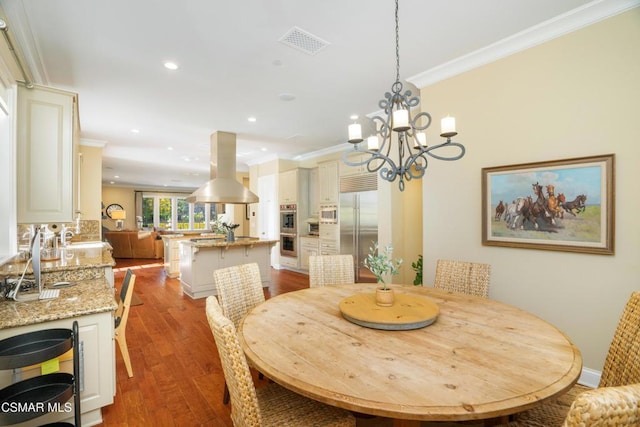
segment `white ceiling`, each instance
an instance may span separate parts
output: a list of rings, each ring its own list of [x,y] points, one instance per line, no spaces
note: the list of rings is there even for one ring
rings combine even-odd
[[[247,170],[247,165],[278,157],[291,159],[335,146],[347,148],[346,129],[351,114],[363,116],[377,110],[378,103],[395,79],[394,4],[392,0],[254,0],[232,1],[210,0],[0,0],[11,32],[24,55],[35,82],[78,92],[82,139],[104,141],[103,182],[128,185],[195,189],[209,178],[209,135],[219,129],[238,134],[238,170]],[[576,0],[400,0],[400,73],[404,80],[464,56],[587,4],[592,6],[613,0],[594,1]],[[277,42],[294,25],[330,43],[314,57]],[[165,60],[173,60],[181,67],[173,72],[162,67]],[[295,100],[283,101],[278,96],[284,93],[294,94]],[[258,120],[250,124],[249,115]]]

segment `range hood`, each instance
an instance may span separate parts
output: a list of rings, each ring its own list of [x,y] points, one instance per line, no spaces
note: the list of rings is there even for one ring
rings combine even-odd
[[[219,203],[244,204],[257,203],[259,198],[236,180],[236,135],[232,133],[218,131],[211,135],[210,139],[211,153],[211,165],[210,174],[211,180],[207,182],[185,199],[190,203]]]

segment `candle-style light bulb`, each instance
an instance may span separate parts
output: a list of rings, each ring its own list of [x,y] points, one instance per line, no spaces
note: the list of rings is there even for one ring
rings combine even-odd
[[[367,138],[367,144],[368,150],[375,150],[375,151],[379,150],[379,140],[377,136],[376,135],[372,135]]]
[[[446,116],[441,121],[441,136],[444,137],[449,138],[453,136],[457,135],[455,117]]]
[[[359,143],[363,141],[362,135],[361,126],[360,124],[355,123],[348,126],[348,142],[356,144],[357,143]]]
[[[404,109],[398,109],[393,112],[392,119],[393,123],[392,124],[392,129],[397,132],[405,131],[410,129],[409,122],[409,114],[408,110]]]
[[[417,132],[416,135],[416,140],[417,142],[414,147],[418,149],[422,147],[426,147],[426,134],[423,132]]]

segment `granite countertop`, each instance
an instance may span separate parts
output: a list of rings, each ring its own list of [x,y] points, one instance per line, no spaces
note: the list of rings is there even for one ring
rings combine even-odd
[[[115,310],[117,306],[114,289],[109,285],[105,278],[75,281],[76,285],[60,289],[60,296],[54,299],[19,302],[7,300],[0,301],[0,329],[29,325],[50,321]]]
[[[163,234],[159,236],[163,239],[172,240],[182,240],[194,238],[218,238],[225,239],[227,235],[207,232],[185,232],[180,234]]]
[[[115,261],[112,256],[112,248],[108,243],[98,242],[93,242],[89,243],[79,243],[70,245],[60,249],[60,258],[52,260],[43,259],[41,262],[41,269],[42,273],[55,272],[84,269],[90,267],[111,267],[115,266]],[[27,261],[15,258],[0,267],[0,278],[5,277],[14,277],[21,274]],[[31,263],[27,270],[27,274],[32,274]]]
[[[221,247],[240,246],[251,246],[258,245],[275,244],[279,242],[279,240],[275,240],[254,238],[240,238],[233,242],[228,242],[224,239],[208,238],[204,238],[201,240],[193,241],[189,240],[181,241],[180,244],[192,247],[199,248]]]

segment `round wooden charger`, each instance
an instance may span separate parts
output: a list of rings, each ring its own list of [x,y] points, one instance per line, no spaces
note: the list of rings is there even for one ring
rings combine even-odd
[[[375,303],[375,294],[362,293],[353,295],[345,298],[338,304],[344,318],[353,323],[369,328],[387,330],[408,330],[422,328],[435,322],[439,313],[439,307],[429,299],[421,296],[402,294],[396,292],[393,307],[381,307]]]

